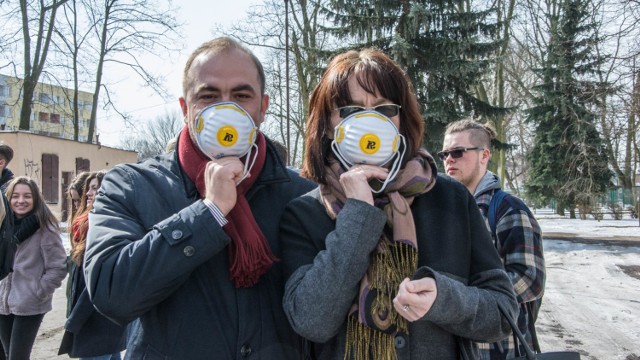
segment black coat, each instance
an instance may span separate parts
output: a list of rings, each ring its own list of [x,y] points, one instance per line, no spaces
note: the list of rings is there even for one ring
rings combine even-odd
[[[68,353],[70,357],[92,357],[116,353],[125,349],[126,333],[126,326],[121,326],[103,316],[93,307],[87,291],[82,267],[70,260],[69,292],[71,308],[65,326],[65,330],[59,351],[59,355]]]
[[[111,170],[104,178],[91,215],[85,264],[89,292],[95,305],[101,312],[123,324],[139,317],[141,331],[127,350],[127,359],[236,359],[251,354],[250,359],[300,359],[301,340],[292,330],[283,313],[282,300],[284,284],[279,261],[251,288],[235,288],[230,279],[227,246],[230,239],[198,196],[195,186],[179,166],[177,155],[174,151],[136,165],[120,165]],[[282,213],[289,200],[312,189],[314,185],[283,165],[272,144],[268,142],[264,167],[246,197],[255,219],[276,256],[280,257],[281,249],[277,227]]]

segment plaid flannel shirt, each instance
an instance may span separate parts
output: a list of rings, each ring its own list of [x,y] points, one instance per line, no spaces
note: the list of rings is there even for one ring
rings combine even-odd
[[[517,321],[519,328],[532,348],[532,340],[528,325],[529,321],[528,309],[532,304],[528,304],[543,297],[545,280],[545,268],[541,230],[538,223],[534,217],[528,215],[526,211],[512,208],[506,196],[502,203],[496,207],[496,235],[493,240],[505,266],[506,271],[511,279],[520,308],[520,312]],[[476,201],[490,231],[488,216],[489,205],[495,191],[500,188],[498,176],[488,171],[480,182],[475,195]],[[514,341],[514,337],[510,336],[499,343],[478,343],[481,353],[481,359],[510,359],[516,356]],[[524,351],[520,351],[521,356]]]

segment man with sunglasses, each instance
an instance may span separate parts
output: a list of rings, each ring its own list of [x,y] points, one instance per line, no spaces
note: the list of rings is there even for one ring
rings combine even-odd
[[[499,177],[487,169],[491,154],[490,148],[491,142],[495,137],[495,131],[490,124],[482,124],[470,119],[464,119],[449,124],[446,129],[442,151],[437,154],[444,163],[445,172],[450,176],[462,182],[474,196],[483,215],[487,221],[489,230],[511,280],[519,303],[520,312],[518,318],[518,325],[531,347],[539,349],[535,335],[534,324],[544,291],[545,277],[545,266],[543,252],[541,230],[534,216],[521,199],[501,191]],[[481,350],[482,359],[510,359],[523,352],[517,350],[512,336],[499,343],[487,344],[478,344]]]

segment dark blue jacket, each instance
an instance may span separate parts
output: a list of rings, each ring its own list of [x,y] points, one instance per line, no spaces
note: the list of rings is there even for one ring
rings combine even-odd
[[[126,326],[121,326],[103,316],[93,307],[87,291],[82,267],[77,266],[74,262],[70,261],[69,292],[71,308],[65,326],[65,331],[58,354],[67,354],[71,357],[92,357],[116,353],[125,349]]]
[[[279,261],[251,288],[235,288],[230,279],[227,246],[230,239],[198,196],[195,186],[180,167],[176,153],[172,152],[138,164],[117,166],[105,176],[91,214],[85,265],[89,292],[96,308],[109,317],[123,324],[139,317],[141,328],[132,347],[127,349],[127,359],[235,359],[250,355],[250,359],[301,359],[301,341],[288,324],[282,308],[284,281]],[[280,218],[286,204],[292,199],[312,189],[314,185],[283,165],[272,144],[268,142],[265,164],[255,183],[246,196],[253,214],[275,255],[280,258],[281,250],[278,232]]]

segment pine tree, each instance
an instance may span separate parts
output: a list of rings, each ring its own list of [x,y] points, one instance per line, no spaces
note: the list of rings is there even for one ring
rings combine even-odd
[[[479,84],[493,63],[492,58],[501,42],[496,40],[500,25],[490,19],[494,9],[471,10],[468,2],[444,0],[431,1],[421,0],[331,0],[324,13],[337,25],[329,30],[336,36],[351,43],[338,49],[333,53],[352,48],[374,46],[386,52],[405,69],[413,83],[419,100],[423,107],[426,123],[425,141],[429,150],[436,151],[440,149],[444,127],[449,123],[471,114],[491,118],[506,111],[480,99],[474,93],[475,86]]]
[[[596,110],[599,105],[598,100],[601,94],[611,90],[610,85],[595,81],[599,63],[606,60],[596,54],[594,45],[599,41],[594,34],[597,24],[591,21],[589,16],[590,0],[561,0],[561,10],[557,18],[552,18],[551,34],[546,62],[543,68],[538,70],[542,74],[543,82],[533,89],[538,93],[534,100],[534,106],[528,110],[527,120],[536,125],[534,146],[528,158],[531,165],[525,187],[531,197],[544,201],[554,198],[558,201],[557,211],[563,215],[564,208],[570,208],[572,217],[574,205],[588,206],[595,195],[602,194],[610,183],[611,173],[607,166],[607,158],[600,135],[596,127]]]

